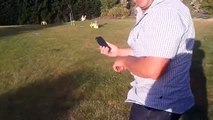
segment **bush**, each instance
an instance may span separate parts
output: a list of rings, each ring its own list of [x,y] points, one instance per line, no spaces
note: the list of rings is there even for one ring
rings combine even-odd
[[[201,6],[201,7],[207,11],[209,15],[210,14],[213,15],[213,1],[204,1]]]
[[[130,15],[130,11],[127,9],[123,7],[115,7],[111,8],[112,9],[102,11],[102,12],[101,16],[104,17],[106,16],[112,18],[119,18],[126,17]]]
[[[109,11],[109,9],[105,9],[101,10],[101,17],[103,17],[107,16],[107,15]]]
[[[100,0],[101,2],[101,9],[104,10],[110,9],[116,5],[119,4],[119,0]]]

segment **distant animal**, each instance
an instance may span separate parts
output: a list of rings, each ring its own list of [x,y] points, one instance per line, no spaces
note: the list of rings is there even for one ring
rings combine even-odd
[[[41,25],[47,25],[47,22],[45,21],[41,21]]]
[[[95,23],[91,23],[90,26],[92,28],[98,29],[99,27],[99,25]]]
[[[85,21],[87,16],[86,15],[82,15],[81,20],[81,21]]]
[[[99,27],[98,20],[96,20],[90,24],[90,27],[93,28],[98,29]]]

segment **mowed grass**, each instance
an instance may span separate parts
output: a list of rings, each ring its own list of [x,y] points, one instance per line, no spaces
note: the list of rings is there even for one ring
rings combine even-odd
[[[126,41],[130,27],[134,21],[132,20],[100,20],[101,28],[97,30],[89,27],[91,21],[81,22],[76,22],[76,26],[72,26],[69,24],[54,26],[42,26],[38,25],[30,26],[17,26],[1,27],[0,30],[0,119],[5,120],[60,120],[73,119],[79,120],[110,119],[126,119],[128,116],[129,105],[124,105],[124,103],[130,80],[130,75],[126,74],[117,74],[113,72],[112,67],[113,60],[99,54],[99,47],[95,40],[96,36],[100,35],[110,42],[115,43],[121,46],[126,46]]]
[[[99,21],[101,25],[100,29],[93,29],[89,27],[91,21],[77,22],[75,26],[69,24],[40,26],[41,25],[17,26],[5,26],[0,27],[0,119],[5,120],[127,120],[129,115],[130,104],[124,103],[128,91],[130,87],[129,84],[132,79],[131,75],[127,72],[119,74],[113,71],[112,66],[114,58],[108,58],[99,54],[98,45],[95,40],[95,37],[101,35],[108,41],[116,44],[121,47],[127,47],[126,41],[130,30],[134,23],[134,19],[122,19],[118,20],[100,19]],[[213,59],[212,55],[213,51],[213,22],[195,21],[196,31],[196,45],[194,52],[191,74],[192,78],[192,87],[196,100],[196,106],[181,118],[187,120],[209,120],[213,119]]]

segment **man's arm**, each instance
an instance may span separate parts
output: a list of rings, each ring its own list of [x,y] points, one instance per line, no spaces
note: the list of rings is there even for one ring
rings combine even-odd
[[[139,57],[127,56],[125,57],[118,57],[115,62],[113,66],[113,68],[116,72],[120,72],[126,69],[136,75],[141,77],[154,79],[155,80],[159,79],[163,74],[165,69],[167,66],[170,60],[170,59],[165,58],[153,57]]]
[[[123,48],[125,49],[118,49],[118,55],[116,56],[127,56],[132,55],[132,49],[128,48]]]
[[[124,49],[120,48],[119,48],[115,45],[107,42],[107,43],[111,48],[110,52],[109,53],[109,48],[108,47],[104,47],[100,46],[100,50],[101,54],[103,54],[110,57],[126,56],[132,55],[132,49],[130,48],[122,48]]]

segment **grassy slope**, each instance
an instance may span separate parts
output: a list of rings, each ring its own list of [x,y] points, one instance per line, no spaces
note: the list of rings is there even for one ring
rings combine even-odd
[[[110,120],[126,120],[128,115],[129,105],[124,103],[129,86],[131,76],[127,73],[117,74],[113,72],[111,67],[113,60],[100,55],[98,51],[98,46],[94,39],[96,35],[101,35],[108,41],[123,47],[127,46],[126,41],[129,32],[134,20],[132,19],[127,19],[123,20],[100,20],[100,24],[104,26],[97,30],[89,28],[90,21],[82,22],[77,22],[75,26],[68,25],[50,26],[22,26],[0,27],[0,114],[0,119],[9,120],[37,120],[68,119],[85,120],[86,117],[89,120],[109,119]],[[199,57],[199,64],[202,60],[202,66],[193,66],[197,69],[203,68],[202,71],[191,71],[193,72],[204,73],[197,77],[206,80],[206,83],[201,81],[203,85],[201,91],[196,91],[196,84],[193,91],[198,94],[197,98],[202,100],[206,104],[197,103],[198,107],[189,112],[183,119],[189,119],[196,113],[198,117],[207,116],[205,111],[208,106],[210,118],[213,119],[213,92],[212,71],[213,58],[211,57],[212,51],[212,34],[213,23],[196,22],[197,38],[201,45],[197,50],[196,55],[201,56],[205,53],[205,57]],[[207,104],[207,95],[209,102]]]

